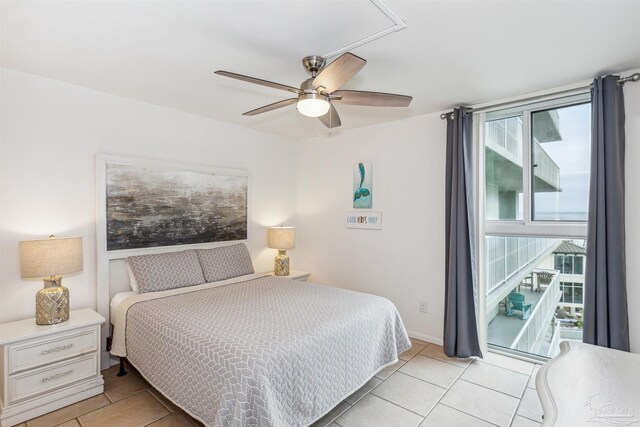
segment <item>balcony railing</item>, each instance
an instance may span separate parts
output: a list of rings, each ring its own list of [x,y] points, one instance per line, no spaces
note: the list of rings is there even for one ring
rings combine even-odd
[[[561,296],[561,292],[559,286],[559,272],[555,270],[551,283],[546,289],[524,325],[510,346],[510,348],[530,353],[543,337],[549,325],[557,306]]]
[[[549,347],[546,354],[546,357],[551,358],[555,357],[559,352],[559,344],[561,336],[561,329],[559,321],[556,319],[553,324],[553,332]]]
[[[582,341],[583,337],[583,329],[577,328],[569,328],[561,327],[560,330],[560,338],[563,339],[569,340]]]
[[[521,117],[512,117],[503,119],[490,121],[486,122],[486,146],[502,157],[519,166],[522,167],[522,148],[523,144],[522,133],[522,121]],[[560,170],[558,166],[539,143],[533,140],[534,176],[544,183],[537,183],[536,192],[543,192],[558,191],[560,188]]]
[[[533,147],[534,161],[534,173],[536,177],[548,184],[550,188],[545,189],[549,191],[559,191],[560,187],[560,170],[558,166],[538,142],[534,141]],[[540,185],[536,185],[537,192],[544,189],[539,189]]]
[[[486,122],[486,146],[502,156],[508,159],[517,165],[522,166],[522,157],[521,153],[522,141],[522,122],[521,117],[512,117],[507,119],[494,120]]]
[[[558,239],[542,238],[487,236],[486,241],[487,273],[486,281],[487,287],[487,294],[500,286],[511,276],[522,269],[557,243]]]

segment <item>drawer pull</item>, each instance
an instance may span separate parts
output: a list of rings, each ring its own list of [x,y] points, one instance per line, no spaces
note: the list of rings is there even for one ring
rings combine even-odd
[[[71,369],[66,371],[58,373],[54,375],[41,379],[40,382],[45,383],[49,381],[58,379],[69,375],[73,373],[73,369]]]
[[[43,356],[72,348],[73,347],[73,343],[71,343],[66,345],[55,347],[45,350],[40,353]]]

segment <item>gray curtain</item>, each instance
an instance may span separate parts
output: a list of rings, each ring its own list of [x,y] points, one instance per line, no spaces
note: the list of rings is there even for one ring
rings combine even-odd
[[[472,115],[457,107],[447,119],[446,195],[446,249],[444,343],[444,352],[451,357],[464,357],[477,356],[482,357],[478,337],[476,319],[476,307],[474,295],[476,277],[475,264],[475,237],[473,207],[473,164]]]
[[[583,341],[595,345],[629,351],[629,336],[626,279],[625,248],[625,202],[624,195],[625,137],[624,126],[625,116],[622,84],[617,83],[619,76],[607,76],[594,79],[592,90],[592,139],[588,237],[587,244],[587,262],[585,275]]]

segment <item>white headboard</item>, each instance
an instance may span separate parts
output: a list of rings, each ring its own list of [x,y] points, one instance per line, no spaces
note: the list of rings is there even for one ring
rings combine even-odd
[[[97,310],[107,320],[102,328],[101,348],[102,352],[101,359],[102,369],[108,368],[110,364],[110,358],[105,346],[106,338],[110,336],[110,302],[115,294],[131,290],[127,272],[125,259],[131,256],[163,253],[196,248],[209,248],[223,246],[240,242],[244,242],[248,244],[251,240],[251,188],[250,177],[247,170],[214,167],[206,165],[190,164],[142,159],[102,154],[97,154],[96,159],[96,215],[97,291]],[[167,169],[191,171],[230,175],[247,176],[247,240],[242,240],[157,247],[107,251],[106,184],[107,164],[129,165],[155,169]]]

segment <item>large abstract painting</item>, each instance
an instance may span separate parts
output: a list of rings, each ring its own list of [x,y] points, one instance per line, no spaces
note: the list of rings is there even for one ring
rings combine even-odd
[[[370,162],[361,162],[354,165],[353,178],[353,208],[365,208],[369,209],[372,208],[372,195],[373,191],[372,184],[372,167]]]
[[[239,240],[247,240],[248,206],[248,177],[196,171],[160,168],[148,168],[137,165],[106,163],[106,215],[107,251]]]

